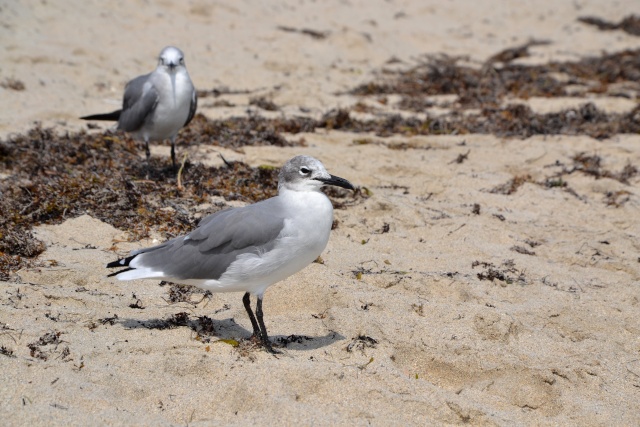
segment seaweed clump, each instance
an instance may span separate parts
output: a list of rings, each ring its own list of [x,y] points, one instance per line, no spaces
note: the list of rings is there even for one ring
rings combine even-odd
[[[491,134],[502,137],[514,137],[525,138],[535,135],[587,135],[597,139],[605,139],[619,133],[640,133],[640,106],[624,114],[611,114],[601,111],[591,102],[580,107],[568,109],[558,112],[543,114],[534,113],[527,105],[513,104],[499,108],[485,108],[478,114],[464,115],[454,111],[448,115],[431,118],[405,117],[399,114],[393,114],[370,120],[359,120],[352,117],[348,109],[330,110],[318,123],[318,127],[353,132],[367,132],[382,137],[398,134],[407,136],[453,134]]]
[[[511,61],[528,55],[528,47],[545,43],[541,42],[530,42],[522,46],[508,49],[489,58],[481,69],[461,64],[463,58],[444,56],[429,56],[414,67],[407,70],[385,73],[385,78],[360,85],[349,92],[354,95],[364,96],[398,94],[415,100],[403,102],[407,105],[425,105],[429,102],[416,102],[415,99],[438,95],[457,95],[456,106],[463,109],[476,108],[499,107],[505,97],[527,99],[534,96],[541,97],[575,96],[577,87],[584,93],[605,93],[610,89],[610,85],[625,82],[637,82],[640,78],[640,50],[629,50],[597,57],[589,57],[578,61],[556,62],[538,65],[523,65]]]
[[[269,119],[258,115],[250,115],[246,117],[233,117],[224,119],[212,120],[201,114],[196,114],[189,126],[182,130],[178,142],[179,146],[188,141],[190,145],[202,144],[219,146],[231,149],[238,149],[244,146],[259,146],[270,145],[282,147],[299,145],[299,143],[287,140],[281,133],[288,133],[295,134],[303,132],[314,132],[317,123],[313,119],[302,117]]]
[[[396,114],[382,114],[373,120],[358,120],[352,117],[349,109],[331,110],[320,120],[318,127],[358,132],[373,132],[380,137],[394,134],[413,135],[462,134],[475,133],[524,138],[534,135],[563,134],[583,134],[600,139],[608,138],[617,133],[640,133],[640,106],[624,114],[602,112],[592,103],[554,113],[538,114],[522,103],[511,103],[505,106],[505,100],[526,99],[533,97],[581,97],[588,93],[631,98],[640,97],[640,50],[629,50],[570,62],[554,62],[538,65],[524,65],[513,61],[529,55],[529,47],[548,43],[543,41],[532,41],[523,45],[505,50],[491,57],[480,68],[462,64],[462,59],[446,56],[430,56],[409,70],[385,71],[380,78],[356,87],[348,93],[359,96],[376,96],[379,100],[392,93],[403,96],[395,107],[405,111],[422,112],[435,104],[430,97],[438,95],[455,95],[454,100],[439,103],[441,107],[450,109],[446,114],[421,118]]]

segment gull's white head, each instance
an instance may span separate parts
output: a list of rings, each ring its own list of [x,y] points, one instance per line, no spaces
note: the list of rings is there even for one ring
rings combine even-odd
[[[278,177],[279,181],[278,186],[279,191],[283,189],[298,191],[318,191],[323,185],[332,185],[354,190],[353,185],[348,181],[342,178],[329,174],[321,162],[313,157],[303,155],[299,155],[291,159],[282,167]]]
[[[175,71],[179,67],[185,67],[184,58],[184,54],[179,48],[171,46],[166,46],[160,53],[158,60],[158,67],[162,67],[170,71]]]

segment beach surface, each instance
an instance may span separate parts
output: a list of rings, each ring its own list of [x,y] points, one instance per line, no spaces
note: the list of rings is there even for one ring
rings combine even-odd
[[[336,226],[320,261],[268,289],[264,301],[266,327],[282,354],[274,356],[246,341],[252,329],[239,293],[172,295],[176,288],[152,280],[123,282],[107,277],[106,264],[129,251],[164,240],[158,223],[142,241],[88,213],[34,227],[33,234],[47,246],[35,266],[22,268],[0,283],[0,418],[6,426],[95,425],[522,425],[638,425],[640,414],[640,134],[624,132],[597,137],[587,132],[522,135],[447,132],[426,134],[360,132],[328,127],[283,134],[291,146],[257,145],[232,148],[181,140],[177,154],[210,166],[224,166],[223,160],[278,167],[298,153],[318,157],[330,173],[347,179],[361,189],[334,212]],[[251,116],[321,120],[329,112],[344,109],[354,118],[375,120],[392,113],[405,117],[447,117],[455,95],[437,95],[423,112],[398,108],[399,95],[360,95],[352,89],[384,78],[386,70],[408,70],[432,57],[457,57],[471,68],[481,69],[498,53],[536,40],[516,63],[529,67],[637,49],[640,37],[620,29],[604,30],[577,20],[588,15],[616,23],[636,11],[636,1],[368,1],[188,2],[26,0],[18,2],[0,1],[0,139],[8,142],[39,125],[61,135],[85,131],[100,136],[110,125],[89,126],[77,117],[119,109],[125,82],[153,70],[158,52],[167,44],[181,47],[193,84],[202,92],[197,111],[209,120]],[[638,80],[602,92],[586,91],[578,96],[505,97],[503,102],[524,105],[537,114],[584,110],[589,102],[604,114],[626,115],[638,107]],[[152,156],[168,161],[169,145],[152,145]],[[211,196],[202,206],[246,204]],[[10,184],[16,171],[3,165],[0,180]]]

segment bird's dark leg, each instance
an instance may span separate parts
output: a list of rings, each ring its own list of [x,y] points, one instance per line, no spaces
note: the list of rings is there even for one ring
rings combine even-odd
[[[264,324],[263,318],[262,303],[262,295],[259,295],[257,299],[256,315],[261,334],[260,337],[264,347],[266,348],[266,350],[273,354],[281,353],[280,351],[274,350],[269,340],[266,328]]]
[[[150,158],[150,153],[148,137],[144,139],[145,145],[145,151],[147,164],[149,164]]]
[[[251,308],[250,293],[246,292],[243,297],[243,303],[253,327],[253,332],[251,339],[255,338],[260,341],[267,351],[273,354],[281,353],[278,351],[274,350],[269,340],[263,320],[262,303],[262,297],[258,297],[256,310],[257,320]]]
[[[175,173],[176,168],[175,151],[175,137],[174,137],[172,138],[171,139],[171,156],[173,168],[173,169]]]
[[[245,308],[247,312],[253,328],[253,333],[252,338],[260,339],[261,335],[259,327],[253,312],[251,308],[250,296],[249,292],[246,292],[243,297],[243,303]]]
[[[144,141],[145,145],[146,163],[146,179],[149,179],[151,169],[150,160],[150,153],[148,137],[147,139],[145,136]]]

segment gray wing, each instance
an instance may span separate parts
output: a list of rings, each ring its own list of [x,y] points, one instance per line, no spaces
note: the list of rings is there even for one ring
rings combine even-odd
[[[130,132],[134,132],[140,129],[143,125],[147,117],[152,114],[157,105],[159,100],[159,96],[155,88],[150,84],[146,84],[149,80],[151,73],[145,75],[139,76],[127,83],[124,94],[123,101],[123,106],[118,123],[118,129]]]
[[[202,220],[198,228],[186,236],[179,237],[157,246],[131,253],[140,258],[138,267],[149,267],[163,272],[165,276],[181,279],[218,279],[238,256],[245,253],[263,253],[272,249],[274,241],[284,227],[285,213],[276,197],[245,207],[230,209],[218,212]]]
[[[194,87],[192,91],[192,96],[189,113],[187,118],[183,126],[187,126],[193,118],[196,112],[197,106],[197,92]]]

